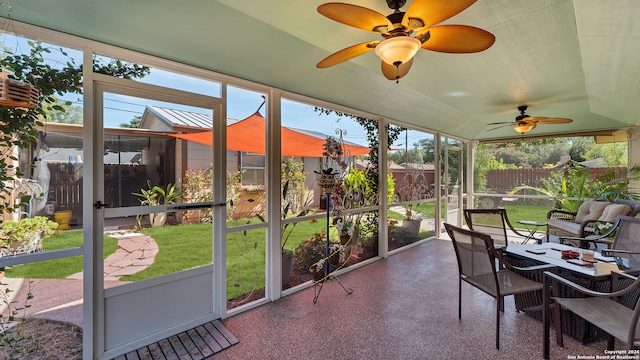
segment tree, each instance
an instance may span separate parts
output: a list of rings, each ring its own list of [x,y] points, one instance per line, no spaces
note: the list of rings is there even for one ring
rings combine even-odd
[[[6,54],[0,61],[0,66],[8,71],[14,79],[30,83],[40,90],[40,104],[37,108],[0,107],[0,146],[2,154],[0,161],[0,212],[6,211],[11,212],[28,201],[30,197],[23,197],[18,205],[9,203],[12,181],[23,176],[24,171],[12,163],[18,160],[15,154],[16,149],[27,149],[29,144],[37,140],[37,131],[36,126],[42,126],[43,122],[55,118],[65,118],[58,115],[51,115],[56,112],[64,113],[68,110],[75,111],[69,102],[63,104],[55,97],[71,93],[82,94],[83,86],[83,80],[82,76],[83,66],[76,64],[74,59],[62,48],[44,44],[38,41],[28,41],[29,51],[22,54]],[[141,78],[150,73],[149,67],[123,62],[117,60],[94,56],[93,71],[99,73],[127,79]],[[54,52],[67,61],[48,61],[45,57]],[[58,64],[62,64],[59,68],[53,67]]]
[[[527,152],[525,148],[520,146],[516,146],[516,144],[510,143],[503,147],[499,147],[494,151],[494,155],[496,159],[506,164],[512,164],[516,167],[521,167],[528,168],[532,167],[531,162],[533,155]]]
[[[407,151],[403,150],[396,150],[398,151],[388,152],[387,157],[388,161],[392,161],[397,164],[400,164],[405,163],[407,158],[408,158],[408,154]]]
[[[491,170],[491,163],[496,162],[494,154],[493,156],[490,146],[485,144],[480,144],[475,148],[474,157],[474,188],[476,192],[483,192],[487,191],[487,181],[486,176],[489,170]]]
[[[418,140],[418,146],[423,150],[422,157],[423,163],[428,163],[433,164],[435,161],[435,143],[433,138],[427,138]]]
[[[595,144],[586,150],[585,156],[589,159],[594,159],[603,158],[602,165],[611,167],[618,166],[627,166],[628,164],[627,152],[628,152],[627,143],[609,143],[607,144]]]
[[[125,128],[139,128],[142,119],[141,116],[134,116],[134,118],[128,124],[126,123],[122,123],[121,122],[120,127]]]
[[[589,149],[596,146],[594,138],[589,136],[584,136],[582,137],[574,137],[570,138],[571,146],[569,153],[571,159],[575,161],[580,162],[594,158],[590,157],[587,154]]]
[[[83,108],[79,106],[75,106],[70,102],[64,102],[54,97],[55,100],[48,106],[45,109],[46,116],[42,118],[44,121],[48,121],[56,123],[75,124],[82,124],[83,120]],[[56,109],[52,108],[55,104]],[[58,108],[62,108],[62,110],[57,110]]]

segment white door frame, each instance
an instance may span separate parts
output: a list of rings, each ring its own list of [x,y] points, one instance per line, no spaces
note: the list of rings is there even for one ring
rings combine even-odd
[[[84,118],[94,120],[86,123],[84,135],[86,163],[84,181],[94,185],[85,187],[85,195],[84,208],[93,210],[85,212],[84,226],[85,232],[84,324],[86,337],[84,341],[85,357],[100,358],[111,358],[203,323],[220,317],[226,307],[226,302],[220,302],[227,294],[216,294],[226,285],[219,282],[225,278],[225,251],[223,242],[213,240],[225,238],[225,207],[213,207],[214,218],[212,237],[214,244],[213,265],[108,289],[104,289],[102,253],[104,218],[142,215],[154,212],[175,210],[177,205],[141,206],[121,208],[107,208],[95,206],[98,202],[104,203],[103,148],[103,93],[113,93],[210,109],[213,113],[213,121],[217,140],[212,150],[215,168],[226,168],[224,136],[226,128],[221,116],[223,108],[223,99],[97,74],[91,74],[91,88],[85,85],[85,91],[92,95],[92,116]],[[214,181],[213,204],[225,202],[225,181]],[[197,300],[177,311],[187,288]],[[154,307],[145,311],[136,311],[141,307],[148,307],[152,303]],[[169,313],[162,310],[172,304],[175,308]],[[123,323],[130,322],[124,328],[133,334],[123,334]],[[152,323],[159,315],[162,326]],[[154,296],[150,304],[143,301],[150,296]]]

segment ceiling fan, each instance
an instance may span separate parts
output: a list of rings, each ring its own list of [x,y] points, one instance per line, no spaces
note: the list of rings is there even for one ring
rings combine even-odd
[[[515,131],[521,134],[523,134],[535,128],[539,124],[560,124],[571,123],[573,119],[563,118],[533,117],[526,114],[525,113],[528,107],[527,105],[518,106],[519,112],[520,110],[520,115],[516,117],[514,122],[501,122],[491,123],[487,125],[502,125],[491,129],[487,130],[490,131],[509,126],[513,126]]]
[[[373,10],[355,5],[334,2],[321,5],[317,9],[320,14],[338,22],[361,29],[378,33],[382,36],[383,40],[373,40],[348,47],[329,56],[318,63],[316,68],[326,68],[346,61],[375,49],[375,53],[381,58],[382,72],[387,79],[396,81],[408,73],[412,65],[414,56],[420,48],[445,53],[472,53],[484,51],[495,43],[495,36],[487,31],[475,27],[463,25],[435,25],[459,13],[477,1],[475,0],[414,0],[405,13],[399,10],[407,0],[386,0],[389,7],[395,11],[387,17]]]

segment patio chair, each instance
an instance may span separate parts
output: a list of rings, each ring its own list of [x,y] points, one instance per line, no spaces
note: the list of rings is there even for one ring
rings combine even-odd
[[[553,268],[550,264],[524,268],[514,267],[504,263],[495,249],[490,235],[464,229],[445,223],[445,228],[451,239],[454,247],[458,264],[459,274],[458,280],[459,290],[458,307],[460,320],[462,311],[462,281],[466,282],[496,299],[496,349],[499,349],[500,313],[504,311],[504,297],[506,296],[542,290],[542,284],[519,275],[513,271],[520,271],[549,270]],[[499,268],[496,267],[496,260],[501,264]]]
[[[618,266],[623,270],[630,268],[636,269],[640,269],[640,240],[637,235],[640,234],[640,218],[619,215],[613,226],[607,233],[600,235],[591,235],[584,238],[570,237],[559,237],[560,243],[567,241],[598,244],[605,244],[608,249],[602,249],[601,253],[606,256],[612,256],[618,258]],[[613,240],[610,239],[613,235]]]
[[[608,349],[613,351],[614,343],[616,338],[627,344],[627,349],[632,349],[640,346],[640,336],[636,333],[640,314],[639,298],[637,291],[640,291],[640,278],[612,270],[611,277],[611,286],[612,292],[601,292],[590,290],[556,274],[544,271],[543,310],[543,359],[549,359],[550,346],[549,342],[551,317],[551,301],[554,301],[553,311],[557,345],[563,346],[560,306],[570,311],[609,334],[608,339]],[[559,286],[569,287],[586,297],[564,297],[560,296]],[[631,284],[621,290],[621,279]]]
[[[493,209],[465,209],[463,210],[466,223],[469,228],[474,231],[490,235],[493,240],[494,244],[497,248],[506,248],[508,244],[508,239],[507,228],[517,236],[522,237],[523,241],[529,238],[529,236],[521,233],[512,226],[507,215],[506,209],[500,208],[495,208]]]

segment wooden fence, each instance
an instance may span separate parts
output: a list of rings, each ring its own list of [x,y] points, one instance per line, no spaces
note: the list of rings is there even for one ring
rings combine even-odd
[[[49,163],[50,180],[47,201],[54,202],[56,211],[69,210],[73,213],[70,221],[71,225],[82,225],[82,199],[83,187],[82,164],[64,163]],[[104,181],[105,193],[104,202],[112,207],[135,206],[139,205],[139,200],[132,192],[139,192],[143,188],[147,188],[146,182],[148,178],[145,165],[139,165],[123,164],[119,165],[111,164],[105,164]]]
[[[509,191],[517,186],[526,185],[537,187],[541,185],[540,179],[545,179],[550,177],[552,172],[565,171],[562,169],[510,169],[506,170],[490,170],[487,175],[487,189],[497,191]],[[625,171],[627,167],[607,167],[605,168],[594,168],[588,169],[594,178],[608,171]]]

